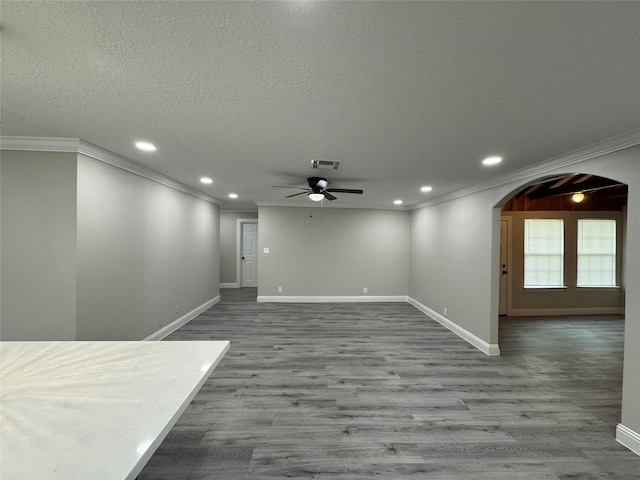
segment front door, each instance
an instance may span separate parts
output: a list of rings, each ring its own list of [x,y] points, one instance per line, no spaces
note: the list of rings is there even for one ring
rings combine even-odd
[[[258,223],[242,223],[242,270],[241,287],[258,287],[258,253],[257,249],[258,243]]]

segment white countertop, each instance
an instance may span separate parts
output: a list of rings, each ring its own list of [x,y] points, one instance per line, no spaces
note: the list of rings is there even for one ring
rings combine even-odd
[[[4,480],[83,479],[134,479],[140,471],[229,348],[229,342],[222,341],[162,342],[0,342],[0,477]]]

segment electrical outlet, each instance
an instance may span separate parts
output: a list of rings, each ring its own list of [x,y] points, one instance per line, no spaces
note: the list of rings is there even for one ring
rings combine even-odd
[[[448,315],[448,311],[447,307],[444,307],[444,316],[447,317]]]
[[[281,287],[280,285],[277,289],[278,293],[282,293],[283,291],[282,285]]]
[[[368,293],[368,288],[366,287],[363,288],[363,293],[366,294]]]

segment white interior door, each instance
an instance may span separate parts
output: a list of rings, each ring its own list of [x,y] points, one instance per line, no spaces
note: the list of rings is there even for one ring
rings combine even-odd
[[[508,259],[509,237],[509,222],[505,219],[501,219],[500,242],[500,270],[499,315],[507,315],[508,284],[509,280]]]
[[[241,287],[258,287],[258,282],[258,224],[256,223],[242,223],[242,266]]]

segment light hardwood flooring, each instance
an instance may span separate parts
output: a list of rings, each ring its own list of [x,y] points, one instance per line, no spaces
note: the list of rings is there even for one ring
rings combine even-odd
[[[222,302],[170,335],[166,340],[231,340],[231,349],[138,477],[142,479],[234,479],[394,479],[471,480],[640,479],[640,458],[615,442],[615,424],[619,423],[624,320],[619,317],[540,319],[501,319],[500,331],[501,357],[486,356],[408,304],[255,304],[255,288],[222,291]]]

